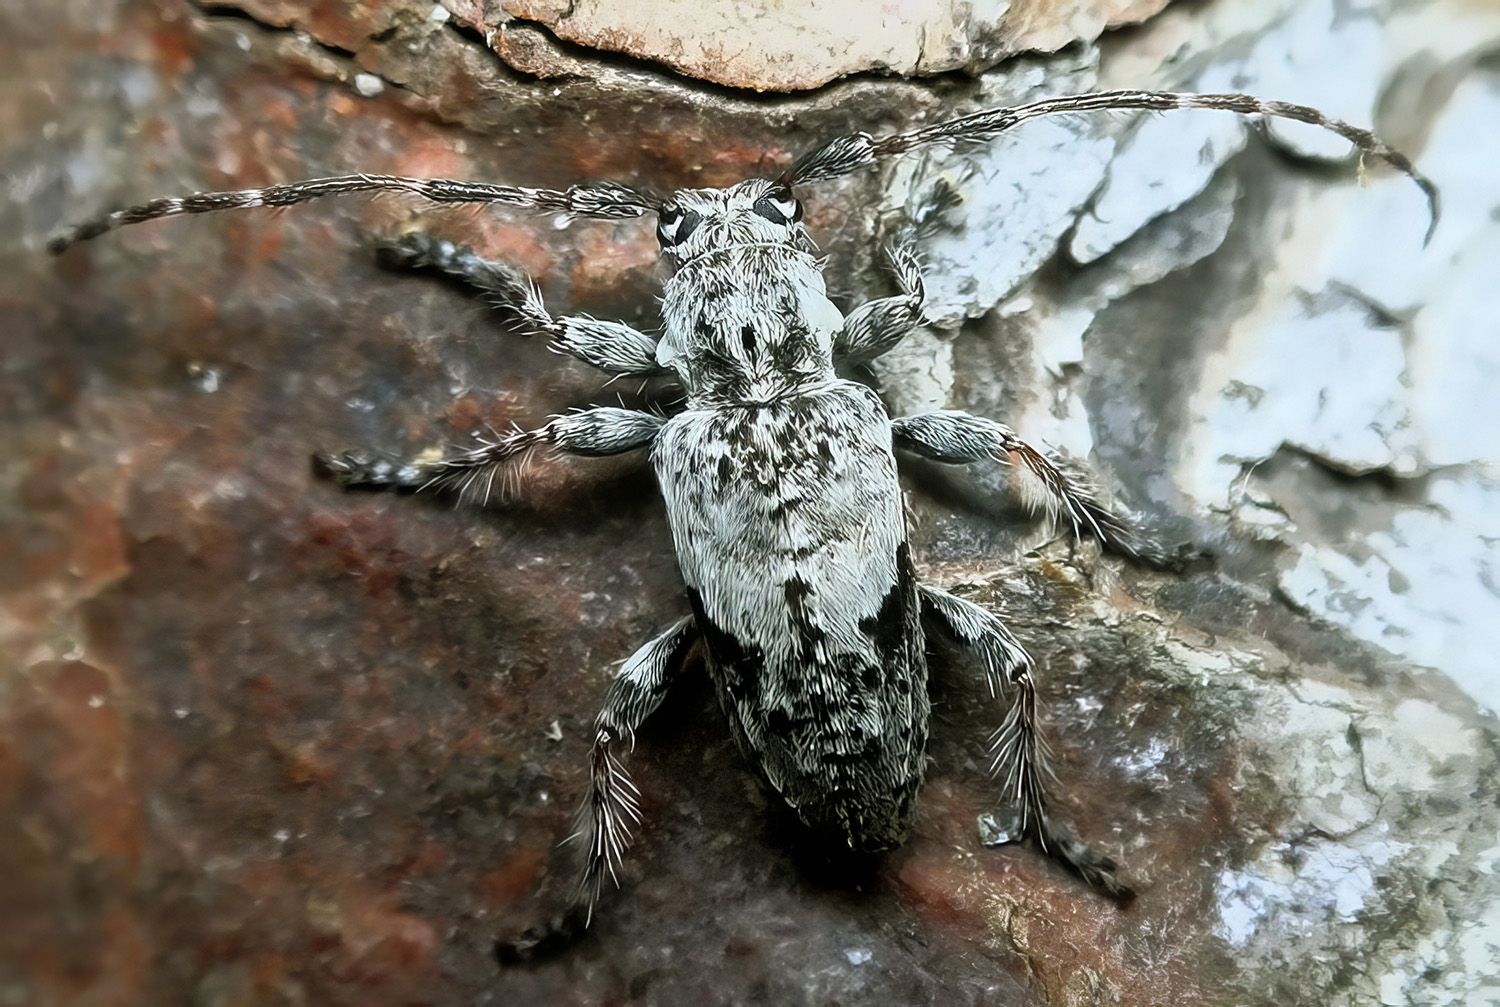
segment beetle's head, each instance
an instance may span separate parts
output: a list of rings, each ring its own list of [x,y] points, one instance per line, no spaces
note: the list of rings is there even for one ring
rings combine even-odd
[[[750,179],[726,188],[685,190],[676,192],[658,208],[658,237],[665,255],[678,265],[708,253],[733,246],[756,245],[785,245],[811,252],[815,249],[802,224],[802,207],[786,183],[774,180]]]

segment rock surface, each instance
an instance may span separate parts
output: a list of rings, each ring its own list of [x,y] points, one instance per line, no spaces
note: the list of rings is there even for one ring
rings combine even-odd
[[[78,0],[0,13],[12,50],[0,70],[0,510],[0,1004],[556,1004],[561,1003],[1490,1004],[1500,997],[1497,631],[1496,298],[1500,196],[1484,146],[1500,133],[1499,18],[1463,3],[1197,3],[1059,57],[1014,59],[976,81],[851,79],[798,99],[746,96],[655,71],[682,52],[640,50],[640,63],[544,41],[571,61],[564,76],[500,64],[456,4],[248,2],[211,18],[173,1]],[[1141,569],[1057,543],[1003,506],[1002,474],[911,466],[914,541],[923,574],[1001,611],[1040,661],[1063,810],[1088,840],[1118,857],[1140,897],[1122,908],[1090,892],[1032,849],[981,847],[975,819],[994,803],[983,744],[997,713],[959,655],[936,655],[933,762],[915,837],[863,879],[835,881],[797,857],[798,837],[735,754],[708,688],[694,676],[644,731],[632,760],[647,824],[590,937],[537,966],[500,969],[491,945],[561,907],[570,878],[563,837],[581,787],[589,724],[614,664],[686,609],[658,499],[640,460],[538,462],[507,508],[338,492],[310,469],[311,450],[365,443],[408,454],[591,402],[671,403],[671,388],[607,384],[441,283],[380,272],[368,250],[377,238],[420,226],[526,267],[555,308],[654,325],[655,243],[648,223],[584,223],[362,199],[140,225],[49,259],[41,244],[60,223],[143,198],[361,170],[551,185],[604,177],[669,189],[774,173],[820,140],[856,129],[883,132],[997,103],[1113,85],[1253,90],[1375,125],[1439,183],[1446,211],[1427,249],[1421,194],[1373,166],[1365,186],[1325,137],[1205,114],[1058,119],[954,156],[923,156],[807,192],[808,216],[843,304],[883,295],[878,240],[942,184],[961,196],[922,243],[935,322],[876,368],[892,408],[967,407],[1094,461],[1157,537],[1211,552],[1179,573]]]
[[[1092,42],[1107,28],[1138,22],[1162,9],[1167,0],[1025,0],[1019,3],[942,0],[835,0],[814,4],[765,2],[706,5],[696,0],[566,0],[502,0],[498,2],[454,1],[445,5],[461,22],[481,33],[485,41],[510,67],[542,77],[565,76],[578,71],[569,44],[641,59],[699,80],[736,88],[787,91],[816,88],[841,77],[872,71],[914,75],[983,71],[1008,56],[1027,51],[1054,51],[1077,41]]]

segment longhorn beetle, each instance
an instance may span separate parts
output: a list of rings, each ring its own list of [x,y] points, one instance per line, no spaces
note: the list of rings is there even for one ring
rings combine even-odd
[[[946,463],[995,462],[1010,466],[1025,505],[1128,556],[1141,550],[1126,521],[1101,503],[1084,475],[1064,459],[1038,450],[996,421],[951,410],[890,418],[874,390],[837,376],[834,365],[877,358],[923,322],[923,281],[913,250],[900,244],[888,252],[900,292],[842,314],[829,299],[795,191],[921,148],[987,140],[1035,118],[1097,110],[1205,109],[1302,121],[1330,130],[1410,176],[1425,192],[1435,227],[1438,193],[1406,157],[1370,133],[1306,107],[1239,95],[1115,90],[992,109],[880,139],[862,132],[836,139],[802,157],[778,178],[659,194],[606,181],[550,190],[456,180],[353,174],[245,190],[157,199],[72,227],[51,241],[53,252],[116,227],[179,214],[289,205],[329,195],[369,191],[409,192],[438,203],[498,204],[608,220],[655,214],[662,253],[673,271],[664,284],[661,335],[657,339],[619,322],[549,315],[535,287],[516,270],[427,235],[409,235],[383,250],[390,264],[445,272],[494,297],[556,348],[613,375],[675,375],[685,390],[686,407],[670,417],[619,408],[591,408],[555,417],[541,427],[499,435],[438,461],[401,463],[364,449],[317,456],[328,473],[343,486],[449,491],[485,499],[517,458],[539,447],[590,457],[650,448],[692,611],[636,651],[616,673],[595,721],[588,785],[575,830],[583,861],[573,917],[586,925],[606,875],[612,876],[641,816],[636,791],[620,759],[640,726],[662,701],[691,647],[698,643],[737,744],[767,783],[819,838],[856,851],[877,852],[899,845],[909,833],[924,769],[929,713],[925,628],[937,628],[983,659],[991,691],[1009,705],[991,744],[993,767],[1020,829],[1100,890],[1125,898],[1112,861],[1084,847],[1048,815],[1046,747],[1039,733],[1032,659],[994,613],[918,580],[910,553],[894,449]]]

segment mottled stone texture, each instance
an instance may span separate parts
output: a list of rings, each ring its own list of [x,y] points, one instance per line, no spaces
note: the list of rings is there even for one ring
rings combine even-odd
[[[636,57],[697,79],[732,87],[781,91],[812,89],[847,75],[870,71],[927,76],[956,70],[977,74],[1009,56],[1028,51],[1054,51],[1077,41],[1092,42],[1107,28],[1138,22],[1161,10],[1168,0],[1021,0],[1009,3],[962,0],[822,0],[816,3],[785,3],[778,0],[709,4],[694,0],[450,0],[443,6],[483,36],[487,44],[512,67],[544,77],[566,76],[576,70],[568,44]]]
[[[1061,58],[1012,61],[977,81],[850,80],[800,100],[740,96],[626,61],[568,46],[569,75],[541,81],[503,66],[475,32],[426,3],[275,3],[213,17],[171,0],[78,0],[0,8],[0,423],[0,1005],[239,1004],[1492,1004],[1498,996],[1496,695],[1496,267],[1500,252],[1493,146],[1500,130],[1494,18],[1470,4],[1192,3]],[[1159,537],[1209,552],[1180,572],[1145,571],[1056,543],[998,503],[999,473],[911,466],[915,549],[923,575],[999,609],[1039,659],[1064,811],[1141,892],[1124,908],[1094,895],[1031,849],[980,847],[975,820],[992,802],[983,743],[998,714],[960,655],[936,655],[933,761],[914,838],[864,877],[841,878],[799,857],[798,834],[746,771],[698,674],[643,731],[633,757],[647,824],[589,938],[534,967],[499,968],[491,944],[560,908],[571,878],[560,840],[581,790],[589,723],[615,663],[686,610],[660,505],[642,459],[535,462],[503,509],[338,491],[311,471],[312,450],[366,443],[405,454],[591,402],[672,402],[671,388],[605,383],[440,282],[381,273],[369,251],[376,238],[420,226],[525,266],[556,308],[654,324],[655,244],[649,223],[591,224],[357,198],[137,226],[49,259],[41,242],[60,223],[142,198],[360,170],[552,185],[603,177],[668,188],[774,173],[820,139],[859,127],[878,132],[1029,96],[1125,85],[1257,90],[1378,126],[1441,185],[1448,210],[1429,247],[1417,190],[1373,167],[1366,187],[1323,139],[1204,114],[1059,120],[957,157],[924,157],[808,192],[808,216],[845,304],[885,293],[874,233],[945,184],[963,197],[923,239],[935,324],[877,369],[894,408],[970,407],[1094,460]]]

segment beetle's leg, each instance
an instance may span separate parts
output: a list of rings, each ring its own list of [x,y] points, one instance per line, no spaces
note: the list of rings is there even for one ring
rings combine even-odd
[[[996,615],[986,609],[928,585],[919,586],[924,613],[937,621],[950,637],[984,660],[990,693],[1007,699],[1010,705],[1002,725],[991,738],[992,772],[1001,780],[1004,799],[1020,810],[1021,833],[1034,835],[1043,849],[1068,865],[1093,886],[1117,898],[1129,898],[1132,891],[1114,878],[1114,861],[1086,847],[1048,815],[1046,784],[1055,779],[1048,765],[1049,752],[1039,730],[1033,660]]]
[[[501,306],[509,305],[525,297],[530,284],[529,278],[520,268],[508,263],[484,259],[468,247],[421,232],[411,232],[394,239],[380,241],[375,250],[377,261],[385,268],[398,271],[405,270],[439,274],[470,287],[494,300]]]
[[[619,454],[651,444],[666,419],[640,411],[598,406],[557,416],[542,426],[531,430],[516,430],[454,456],[435,462],[399,462],[360,448],[337,454],[320,454],[317,461],[344,487],[408,490],[448,490],[485,504],[511,471],[506,465],[515,459],[537,448],[550,447],[580,456],[597,457]]]
[[[631,823],[641,820],[634,787],[621,761],[620,747],[633,748],[635,732],[662,701],[690,645],[698,638],[692,618],[685,618],[633,654],[620,669],[609,688],[595,722],[595,738],[590,755],[590,783],[572,835],[580,842],[585,860],[578,891],[579,899],[591,914],[606,874],[612,878],[631,837]]]
[[[1010,428],[986,418],[958,411],[934,411],[892,420],[895,446],[943,463],[963,463],[986,460],[1011,465],[1018,477],[1017,486],[1023,505],[1054,520],[1060,515],[1067,518],[1076,536],[1091,535],[1118,552],[1128,555],[1139,555],[1139,545],[1128,523],[1098,500],[1088,476],[1079,467],[1056,455],[1047,455],[1018,437]]]
[[[380,246],[377,253],[382,264],[390,268],[434,271],[472,287],[489,297],[498,307],[513,315],[523,330],[548,336],[552,348],[615,375],[646,376],[665,373],[657,362],[655,340],[624,323],[598,320],[585,315],[555,318],[546,309],[534,284],[518,267],[485,259],[466,247],[416,231]]]
[[[908,246],[896,245],[886,250],[901,293],[897,295],[867,302],[851,312],[834,338],[834,354],[840,361],[859,362],[872,359],[890,350],[922,323],[922,311],[925,295],[920,269],[914,254]]]
[[[618,671],[609,688],[595,722],[595,737],[590,754],[589,787],[575,819],[575,828],[568,841],[579,843],[583,863],[572,905],[558,917],[496,945],[497,957],[505,964],[528,961],[555,953],[577,940],[588,926],[605,877],[616,878],[616,869],[631,838],[631,824],[640,820],[636,789],[625,770],[617,747],[632,748],[635,732],[662,701],[698,634],[692,618],[684,618],[637,650]]]

